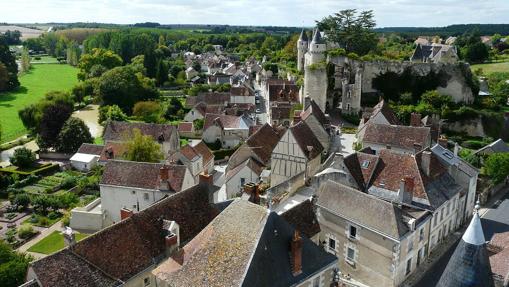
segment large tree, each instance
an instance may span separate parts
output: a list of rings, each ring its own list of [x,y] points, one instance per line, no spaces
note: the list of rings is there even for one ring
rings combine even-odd
[[[161,146],[150,136],[142,135],[139,129],[134,129],[131,139],[127,144],[127,148],[126,159],[130,161],[145,162],[158,162],[163,159],[163,154],[161,151]]]
[[[79,80],[84,80],[91,77],[101,76],[101,74],[93,73],[92,72],[100,70],[104,72],[115,67],[122,65],[122,59],[116,54],[110,50],[98,48],[94,48],[91,52],[86,54],[82,55],[78,64],[79,71],[78,76]]]
[[[495,183],[499,183],[505,180],[509,174],[509,153],[495,153],[490,155],[489,155],[485,162],[485,166],[484,166],[486,173]]]
[[[326,17],[319,21],[317,21],[317,25],[320,30],[325,32],[329,41],[338,44],[348,52],[353,52],[359,55],[364,55],[375,49],[378,41],[377,37],[373,29],[376,25],[372,9],[358,13],[356,9],[347,9]]]
[[[4,36],[0,36],[0,65],[6,66],[4,69],[0,67],[0,92],[4,91],[11,90],[19,86],[19,82],[17,77],[18,69],[17,63],[15,62],[15,58],[14,54],[10,50],[6,40]],[[5,75],[5,68],[7,71],[7,75]]]
[[[21,168],[27,168],[33,165],[36,159],[36,157],[34,153],[29,149],[25,147],[22,147],[15,150],[13,155],[10,159],[10,162],[14,165]]]
[[[31,257],[23,253],[19,253],[15,251],[6,243],[2,240],[0,240],[0,282],[2,282],[2,286],[9,287],[16,287],[24,283],[27,270],[29,264],[32,259]]]
[[[41,148],[47,148],[56,147],[58,140],[58,136],[64,124],[71,115],[72,113],[72,108],[67,105],[60,103],[49,103],[44,109],[42,113],[40,124],[39,131],[38,143]]]
[[[88,128],[82,119],[71,117],[65,122],[58,136],[57,146],[56,147],[57,151],[65,153],[75,153],[83,143],[92,143],[93,139]]]

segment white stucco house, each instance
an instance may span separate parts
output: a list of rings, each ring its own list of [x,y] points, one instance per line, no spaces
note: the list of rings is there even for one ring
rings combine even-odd
[[[97,164],[102,152],[104,145],[97,145],[85,143],[80,146],[78,150],[70,159],[71,166],[76,169],[82,171],[89,171]]]
[[[249,134],[249,127],[254,125],[253,120],[246,116],[235,116],[215,114],[207,114],[205,117],[204,127],[202,137],[203,140],[208,143],[213,143],[217,141],[221,142],[222,148],[232,148],[248,138]]]
[[[172,164],[179,164],[187,166],[196,183],[197,183],[199,178],[199,174],[205,172],[211,174],[214,170],[214,156],[210,150],[207,146],[203,141],[194,141],[184,146],[177,152],[168,158],[167,162],[171,165]]]

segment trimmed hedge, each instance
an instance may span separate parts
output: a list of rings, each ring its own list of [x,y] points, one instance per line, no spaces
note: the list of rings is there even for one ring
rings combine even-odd
[[[8,168],[4,168],[0,169],[0,172],[8,174],[17,174],[21,176],[38,175],[45,175],[49,173],[54,171],[58,171],[60,168],[58,164],[54,164],[49,163],[42,165],[40,168],[33,170],[29,172],[24,171],[14,170]]]

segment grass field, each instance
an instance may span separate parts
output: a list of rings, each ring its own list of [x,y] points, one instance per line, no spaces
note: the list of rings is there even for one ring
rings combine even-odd
[[[473,65],[471,66],[471,70],[474,71],[479,68],[482,68],[483,72],[487,75],[496,72],[509,72],[509,62],[500,62],[498,63],[479,64]]]
[[[45,95],[48,91],[55,90],[70,90],[77,82],[77,69],[69,65],[57,64],[46,64],[44,65],[33,65],[31,70],[19,78],[21,85],[17,90],[6,93],[0,93],[0,124],[2,127],[2,136],[0,143],[13,140],[25,134],[26,130],[18,116],[18,110],[30,104],[35,103]]]
[[[45,254],[51,254],[64,248],[64,244],[63,235],[59,231],[55,231],[50,234],[28,249],[29,252],[33,252]],[[88,234],[76,233],[76,241],[79,241],[89,236]]]

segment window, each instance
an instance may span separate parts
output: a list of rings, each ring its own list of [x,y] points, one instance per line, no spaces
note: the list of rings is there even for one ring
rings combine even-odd
[[[244,186],[245,182],[245,178],[241,178],[240,180],[241,182],[241,186]]]
[[[149,193],[144,193],[144,200],[149,200]]]
[[[439,213],[441,213],[440,220],[441,222],[443,220],[444,216],[444,210],[443,210]]]
[[[368,160],[364,160],[362,163],[361,167],[364,169],[367,169],[369,167],[370,161]]]
[[[145,278],[144,279],[144,286],[149,286],[150,284],[150,279],[151,278],[147,277]]]
[[[329,238],[329,240],[328,244],[329,250],[334,251],[335,251],[336,247],[336,243],[335,239]]]
[[[422,228],[421,230],[420,228],[419,237],[419,241],[422,241],[424,238],[424,228]]]
[[[409,238],[408,246],[408,250],[407,253],[411,252],[413,249],[413,238]]]
[[[132,190],[132,192],[131,190],[132,194],[136,194],[136,191]]]
[[[314,278],[313,281],[313,287],[320,287],[320,276],[318,276]]]
[[[353,239],[356,239],[357,237],[357,228],[354,226],[350,225],[349,233],[349,237]]]
[[[353,263],[355,260],[355,250],[353,248],[349,247],[347,249],[347,261],[349,261]]]
[[[433,226],[434,228],[437,224],[438,213],[434,218]]]
[[[412,258],[408,259],[406,267],[406,275],[408,275],[411,271],[411,264]]]
[[[446,215],[450,214],[449,213],[450,203],[448,203],[446,207]]]

